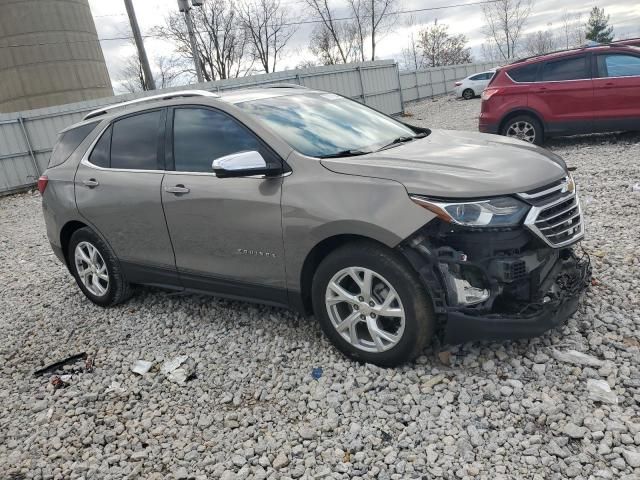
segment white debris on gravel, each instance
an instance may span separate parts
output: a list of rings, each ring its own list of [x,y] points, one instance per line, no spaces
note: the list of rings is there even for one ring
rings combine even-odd
[[[325,341],[316,322],[285,310],[199,296],[174,296],[155,289],[140,289],[128,303],[109,310],[90,305],[48,247],[38,194],[21,194],[0,199],[0,469],[4,478],[148,478],[204,478],[463,479],[640,479],[640,295],[639,256],[640,196],[629,194],[629,185],[638,182],[640,135],[622,134],[552,140],[549,146],[572,166],[582,197],[592,199],[586,207],[587,236],[583,247],[591,254],[595,280],[569,323],[538,338],[512,342],[474,343],[446,348],[447,356],[430,346],[415,363],[396,369],[382,369],[345,359]],[[446,97],[409,106],[406,119],[433,128],[476,129],[480,101],[456,101]],[[68,387],[55,390],[48,388],[48,377],[35,377],[30,372],[77,351],[93,352],[95,363],[93,373],[74,371]],[[139,358],[159,364],[187,354],[194,368],[191,380],[178,386],[155,368],[143,376],[132,375],[130,367]],[[607,381],[619,403],[594,402],[586,389],[589,379]],[[601,366],[558,362],[553,353],[574,350],[604,361]],[[323,375],[316,380],[311,372],[321,366]]]
[[[139,375],[144,375],[150,370],[153,365],[153,362],[151,362],[143,360],[137,360],[131,367],[131,371]]]
[[[590,399],[599,402],[604,402],[612,404],[617,404],[617,398],[616,394],[612,390],[607,381],[598,379],[587,379],[587,389]]]

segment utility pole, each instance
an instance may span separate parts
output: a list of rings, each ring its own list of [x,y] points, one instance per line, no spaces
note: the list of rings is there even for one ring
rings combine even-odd
[[[199,83],[205,82],[204,81],[202,70],[198,54],[197,44],[193,27],[193,24],[190,11],[191,11],[192,6],[197,7],[202,6],[202,0],[182,0],[178,0],[179,11],[184,13],[186,23],[191,47],[193,54],[193,59],[195,67],[197,79]]]
[[[133,34],[139,58],[142,68],[144,76],[146,90],[155,90],[156,88],[155,83],[149,64],[146,52],[137,21],[134,9],[132,4],[132,0],[124,0],[125,5]]]

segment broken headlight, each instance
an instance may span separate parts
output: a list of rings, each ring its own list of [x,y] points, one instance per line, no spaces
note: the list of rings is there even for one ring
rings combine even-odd
[[[447,222],[472,227],[511,227],[520,224],[530,208],[527,204],[512,197],[500,197],[480,201],[458,202],[449,202],[438,200],[433,200],[417,195],[411,195],[411,199],[417,204],[433,212],[441,219]]]

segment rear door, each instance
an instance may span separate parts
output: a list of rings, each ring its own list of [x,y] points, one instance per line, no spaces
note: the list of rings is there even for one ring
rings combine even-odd
[[[543,64],[540,74],[540,81],[531,85],[528,101],[530,107],[542,114],[545,124],[546,132],[554,134],[566,134],[588,132],[593,129],[593,84],[590,67],[590,55],[583,54],[549,61]]]
[[[160,190],[164,172],[163,155],[166,109],[159,109],[135,114],[117,120],[107,127],[80,163],[75,178],[76,203],[80,213],[108,242],[121,262],[128,280],[133,282],[165,284],[162,274],[175,278],[175,262],[161,203]]]
[[[636,130],[640,128],[640,55],[634,55],[627,53],[612,53],[597,54],[595,63],[594,94],[595,121],[596,129],[601,131],[622,130]]]

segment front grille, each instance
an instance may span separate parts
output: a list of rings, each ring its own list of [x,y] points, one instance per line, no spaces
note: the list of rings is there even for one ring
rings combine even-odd
[[[553,184],[537,191],[528,192],[519,195],[533,205],[525,221],[525,225],[552,247],[560,247],[568,245],[582,238],[584,231],[580,203],[574,188],[566,189],[572,182],[568,177],[564,180]]]

